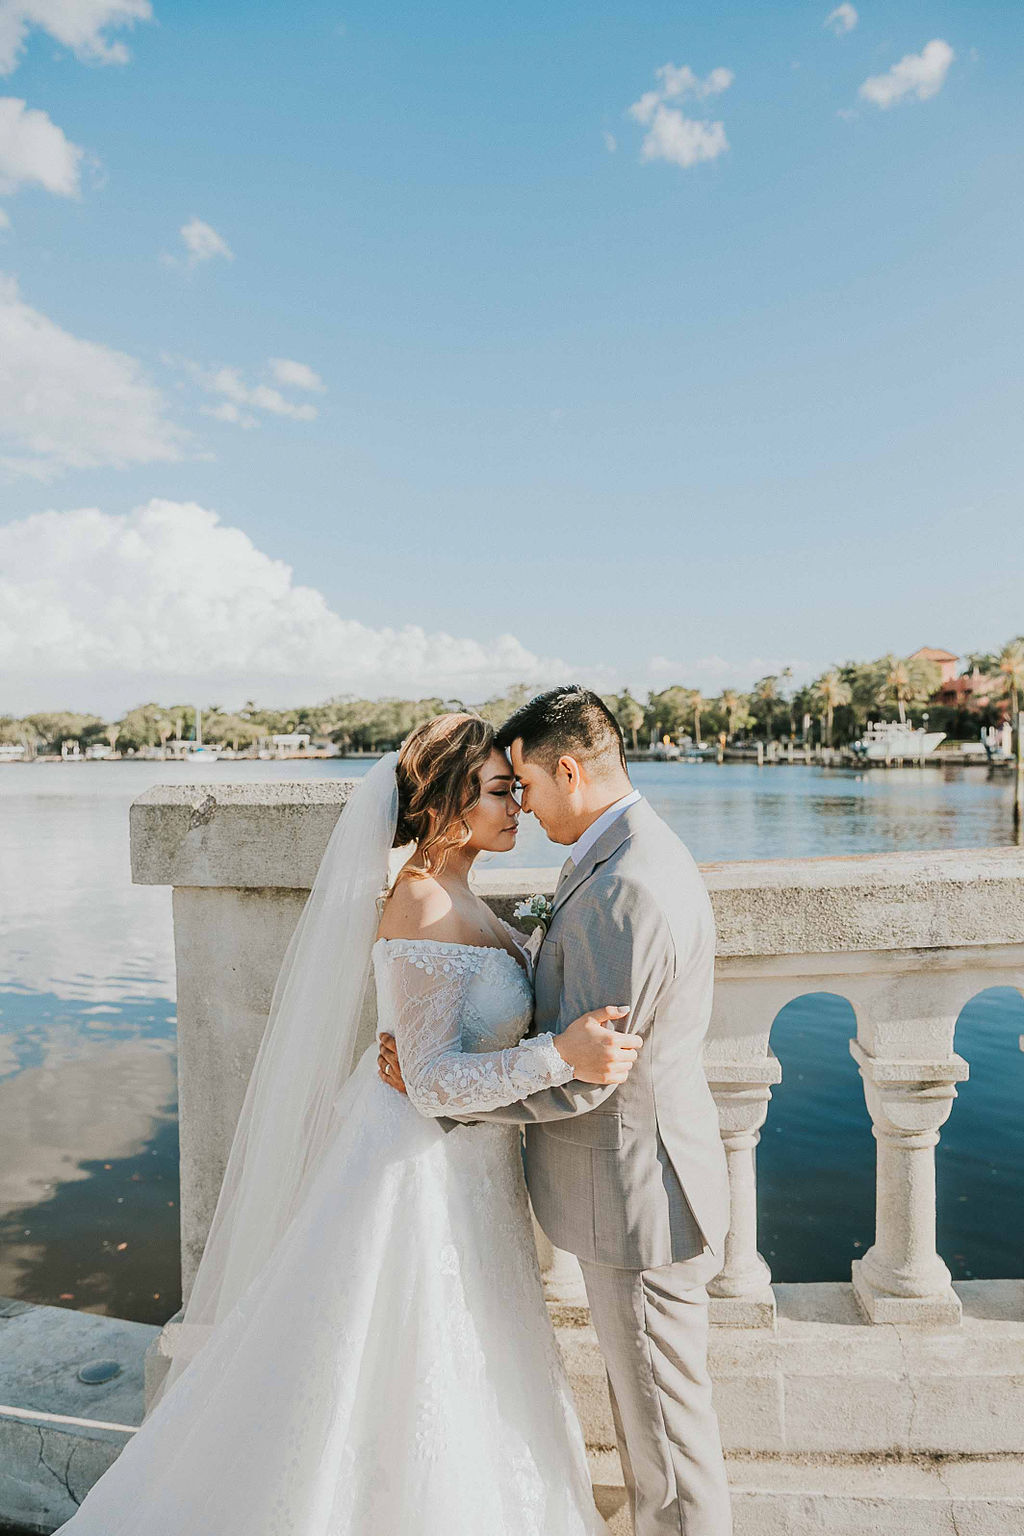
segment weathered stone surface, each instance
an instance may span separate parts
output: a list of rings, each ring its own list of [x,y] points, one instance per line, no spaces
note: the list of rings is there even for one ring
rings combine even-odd
[[[776,1321],[776,1309],[774,1292],[769,1284],[742,1296],[710,1296],[710,1319],[713,1324],[733,1327],[752,1328],[774,1328]]]
[[[904,1460],[770,1455],[751,1457],[727,1455],[726,1462],[732,1497],[735,1536],[1019,1536],[1024,1526],[1024,1459],[979,1457],[952,1462],[918,1458]],[[588,1452],[596,1500],[613,1536],[633,1536],[618,1457],[608,1451]]]
[[[49,1533],[71,1516],[92,1485],[118,1454],[143,1416],[143,1356],[148,1343],[160,1334],[156,1327],[57,1307],[37,1306],[0,1298],[0,1524],[32,1532]],[[89,1386],[78,1379],[79,1365],[97,1358],[117,1360],[122,1371],[108,1382]]]
[[[1024,1464],[1019,1457],[1006,1461],[979,1460],[958,1463],[951,1477],[949,1463],[866,1461],[837,1458],[817,1462],[794,1458],[728,1458],[728,1470],[732,1489],[735,1536],[1017,1536],[1024,1527]]]
[[[173,903],[177,984],[179,1125],[181,1196],[182,1277],[185,1295],[190,1290],[205,1242],[249,1076],[267,1020],[274,983],[290,937],[306,898],[306,892],[279,888],[264,890],[188,887],[174,890]]]
[[[309,890],[335,823],[358,780],[337,779],[218,784],[157,785],[137,798],[130,809],[132,879],[135,883],[186,886],[280,887]]]
[[[1024,943],[1024,850],[1009,848],[946,850],[833,858],[712,863],[701,866],[715,909],[721,956],[803,954]],[[132,875],[137,884],[309,888],[335,822],[358,780],[315,779],[289,782],[156,786],[138,798],[131,807]],[[482,879],[489,895],[504,897],[553,886],[556,868],[544,871],[490,872]]]
[[[707,864],[701,867],[715,907],[720,955],[755,955],[987,945],[1024,942],[1024,851],[1007,847],[976,850],[945,850],[826,858]]]
[[[1024,1454],[1024,1282],[973,1282],[956,1285],[965,1313],[960,1327],[928,1329],[866,1323],[847,1284],[776,1285],[778,1321],[776,1330],[721,1326],[711,1329],[709,1359],[724,1447],[734,1456],[773,1453],[809,1456],[962,1456]],[[614,1444],[602,1364],[593,1328],[561,1326],[558,1335],[584,1415],[589,1445],[604,1449]]]
[[[145,1348],[160,1330],[155,1326],[60,1307],[42,1306],[0,1297],[0,1403],[23,1408],[134,1425],[142,1421],[142,1365]],[[121,1373],[107,1382],[88,1386],[76,1378],[80,1364],[95,1358],[114,1359],[122,1366]]]

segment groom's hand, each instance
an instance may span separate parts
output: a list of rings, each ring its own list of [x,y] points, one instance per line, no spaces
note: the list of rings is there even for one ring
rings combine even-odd
[[[407,1092],[401,1072],[394,1038],[388,1034],[383,1034],[380,1038],[380,1049],[378,1057],[378,1073],[384,1083],[402,1093]]]

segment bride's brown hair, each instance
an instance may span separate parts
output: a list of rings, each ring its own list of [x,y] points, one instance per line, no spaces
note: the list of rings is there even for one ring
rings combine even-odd
[[[479,774],[494,747],[495,729],[479,716],[469,713],[446,713],[417,726],[402,745],[396,767],[398,791],[398,820],[394,846],[418,843],[418,862],[405,867],[404,874],[419,877],[441,874],[451,853],[466,843],[471,835],[464,817],[480,800]]]

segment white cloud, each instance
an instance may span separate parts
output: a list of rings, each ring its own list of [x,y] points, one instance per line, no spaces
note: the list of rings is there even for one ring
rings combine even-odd
[[[617,140],[615,136],[607,130],[602,130],[602,136],[606,150],[610,153],[615,153],[617,149]]]
[[[223,366],[210,375],[202,376],[205,387],[224,396],[236,406],[248,405],[276,415],[297,420],[312,420],[318,416],[317,408],[310,403],[297,404],[287,400],[278,390],[266,384],[246,385],[238,369]]]
[[[726,90],[734,79],[733,71],[721,67],[714,69],[702,80],[687,66],[680,67],[668,62],[655,71],[659,86],[645,93],[629,107],[629,115],[648,130],[643,140],[641,152],[644,160],[664,159],[685,168],[715,158],[729,148],[723,122],[687,118],[679,107],[666,105],[691,96],[702,100]]]
[[[195,217],[180,228],[180,233],[188,252],[187,264],[190,268],[218,256],[230,260],[234,260],[234,255],[227,242],[207,223]]]
[[[312,391],[322,392],[326,387],[318,374],[308,365],[292,359],[280,358],[270,358],[269,365],[273,375],[281,385]]]
[[[0,74],[9,74],[16,68],[29,29],[35,27],[49,34],[54,40],[70,49],[81,61],[108,64],[124,64],[130,56],[123,42],[109,42],[104,32],[132,26],[138,21],[150,20],[152,16],[151,0],[3,0],[0,4]]]
[[[934,39],[927,43],[921,53],[906,55],[885,74],[867,78],[859,88],[859,94],[881,108],[887,108],[909,96],[922,101],[935,96],[943,85],[949,68],[955,57],[954,50],[943,39]]]
[[[642,146],[642,157],[646,160],[663,159],[687,168],[702,161],[712,160],[729,148],[722,121],[700,121],[684,117],[680,111],[658,105]]]
[[[859,18],[855,7],[848,3],[842,3],[833,10],[825,20],[824,25],[832,29],[838,37],[849,33],[856,27]]]
[[[69,469],[177,460],[181,457],[186,436],[166,419],[164,401],[159,391],[145,379],[139,363],[129,355],[73,335],[21,300],[14,279],[0,277],[0,462],[7,470],[47,480]]]
[[[189,359],[164,353],[162,360],[169,366],[183,369],[208,393],[220,397],[217,405],[202,408],[204,414],[220,421],[250,429],[259,424],[253,410],[294,420],[307,421],[317,419],[318,408],[310,402],[291,401],[278,389],[264,382],[248,384],[239,369],[230,365],[209,369]],[[297,388],[320,392],[326,388],[319,376],[307,365],[288,359],[269,359],[267,366],[274,377]]]
[[[79,190],[79,173],[84,151],[67,139],[62,130],[40,109],[28,108],[24,99],[3,96],[0,100],[0,194],[10,194],[23,184],[39,184],[52,193],[74,197]]]
[[[245,429],[252,429],[258,425],[257,419],[249,414],[243,411],[235,404],[228,400],[215,407],[202,407],[203,413],[214,419],[241,426]]]
[[[47,700],[96,708],[126,707],[145,697],[193,697],[196,689],[230,707],[250,696],[267,700],[326,697],[333,692],[424,694],[438,692],[476,698],[516,680],[543,684],[568,678],[564,662],[535,655],[508,633],[487,641],[429,632],[415,625],[373,627],[335,613],[317,588],[296,584],[291,567],[259,550],[241,528],[222,525],[215,513],[197,504],[154,500],[124,516],[92,508],[38,513],[0,527],[0,657],[8,708],[45,707]]]
[[[703,81],[687,66],[677,67],[669,63],[656,69],[656,77],[663,81],[659,92],[664,99],[680,99],[690,94],[700,99],[719,94],[730,86],[734,78],[733,72],[725,68],[714,68]]]

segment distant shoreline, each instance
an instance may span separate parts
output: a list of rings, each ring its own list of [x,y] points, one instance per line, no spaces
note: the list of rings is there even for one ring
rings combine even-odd
[[[821,767],[862,771],[911,766],[917,768],[971,767],[1011,771],[1015,765],[1011,762],[990,763],[986,758],[961,753],[937,750],[924,759],[907,758],[889,763],[856,758],[846,749],[836,748],[830,760],[823,759],[816,748],[809,758],[802,748],[795,748],[792,759],[784,749],[771,758],[765,753],[763,767]],[[189,764],[194,760],[183,757],[154,758],[137,755],[132,756],[63,758],[53,753],[32,758],[0,757],[0,766],[34,766],[40,764],[112,765],[117,763],[146,764],[166,769]],[[755,764],[759,761],[756,749],[726,749],[720,759],[713,753],[701,758],[659,758],[648,753],[627,751],[627,763],[686,768],[706,765]],[[200,763],[246,764],[259,763],[282,765],[299,762],[343,763],[380,761],[385,752],[352,752],[333,756],[319,753],[291,754],[284,757],[258,757],[243,755],[232,758],[200,759]]]

